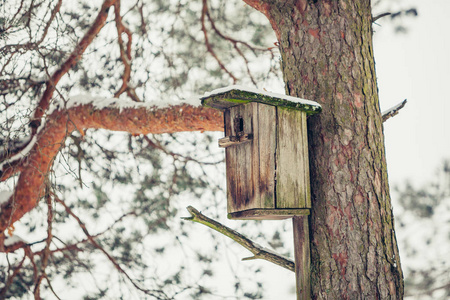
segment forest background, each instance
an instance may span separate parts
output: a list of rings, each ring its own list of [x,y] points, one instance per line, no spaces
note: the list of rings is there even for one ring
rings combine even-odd
[[[60,193],[66,196],[72,208],[99,232],[126,213],[125,207],[118,208],[126,197],[133,195],[134,201],[128,208],[141,208],[150,196],[155,215],[146,216],[141,212],[139,222],[119,221],[105,236],[103,243],[134,276],[144,282],[151,281],[157,297],[220,297],[227,296],[274,299],[284,290],[292,299],[293,274],[261,262],[239,262],[247,254],[236,245],[198,225],[180,221],[180,217],[187,215],[184,206],[193,205],[213,217],[284,254],[292,252],[290,223],[243,223],[225,220],[223,152],[215,146],[220,134],[182,134],[155,136],[149,138],[135,137],[101,131],[87,132],[85,137],[75,132],[67,142],[72,144],[58,157],[59,167],[54,170],[54,183]],[[374,46],[381,108],[386,109],[407,98],[409,102],[399,115],[384,123],[386,151],[397,233],[406,282],[406,294],[422,299],[427,295],[434,299],[444,299],[450,292],[449,266],[446,258],[450,256],[449,223],[450,165],[444,162],[450,149],[450,122],[446,116],[450,108],[450,101],[446,88],[450,79],[449,34],[450,22],[446,15],[450,8],[448,1],[440,0],[424,4],[418,1],[374,2],[374,15],[389,11],[403,13],[394,18],[387,16],[375,22]],[[142,87],[145,100],[188,98],[215,88],[233,83],[205,46],[176,36],[182,33],[177,20],[168,18],[174,25],[167,41],[163,33],[156,38],[162,45],[136,44],[132,51],[137,51],[133,66],[157,75],[145,78],[145,72],[133,74],[134,84]],[[107,258],[85,245],[83,251],[57,256],[48,268],[55,294],[62,296],[81,288],[83,294],[96,299],[118,292],[104,286],[104,279],[115,280],[124,295],[140,295],[120,271],[115,273]],[[273,44],[275,37],[270,35],[270,27],[255,16],[254,23],[246,26],[268,27],[252,35],[251,42],[264,49],[273,48],[250,58],[249,67],[255,75],[252,79],[239,64],[240,55],[224,41],[217,40],[218,54],[241,84],[253,85],[252,80],[261,88],[284,94],[282,81],[277,74],[278,55]],[[60,95],[68,97],[87,92],[94,97],[111,96],[107,91],[117,88],[112,82],[120,82],[122,72],[113,72],[120,64],[120,52],[116,49],[100,60],[94,55],[83,62],[62,85]],[[29,242],[42,241],[46,231],[46,208],[42,202],[40,208],[30,213],[13,232]],[[74,234],[68,240],[80,239],[83,235],[81,230],[69,232],[78,225],[61,208],[56,219],[55,234]],[[33,289],[33,266],[29,265],[16,280],[10,293],[28,295]],[[11,116],[4,105],[1,112],[3,141],[23,136],[26,125],[15,127],[4,121]],[[113,36],[115,28],[108,25],[93,45],[99,52],[117,41]],[[8,267],[21,260],[20,254],[2,255],[0,262],[6,267],[0,275],[6,280]],[[13,109],[25,119],[30,112],[25,103],[31,96],[32,90],[21,96],[26,100]],[[218,2],[217,12],[233,15],[233,6]],[[112,72],[112,76],[88,72],[96,64]],[[89,27],[96,10],[92,9],[91,15],[76,16]],[[251,40],[244,29],[232,27],[239,38]],[[150,65],[145,59],[145,51],[159,54]],[[192,22],[199,22],[194,16],[201,6],[201,2],[192,4]],[[166,7],[168,13],[181,14],[185,4],[174,11]],[[88,10],[89,4],[80,2],[79,13]],[[50,285],[43,285],[45,293],[51,294]],[[7,182],[2,185],[10,189],[15,182]],[[44,242],[32,246],[36,249],[44,248]],[[196,64],[206,68],[192,72]],[[128,152],[130,144],[132,149],[153,149]],[[206,247],[203,240],[205,236],[211,239]],[[413,7],[419,15],[407,13]],[[48,64],[59,62],[56,56]],[[197,49],[198,53],[192,57],[192,49]],[[54,247],[61,247],[62,243],[55,242]],[[5,15],[8,7],[2,2]],[[161,13],[161,20],[168,17]],[[82,30],[73,34],[82,35]],[[7,41],[5,33],[2,43]],[[90,54],[96,52],[88,48]],[[185,81],[186,76],[193,80]]]

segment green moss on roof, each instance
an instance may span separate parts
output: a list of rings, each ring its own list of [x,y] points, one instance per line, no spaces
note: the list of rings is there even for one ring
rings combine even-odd
[[[309,115],[315,114],[321,112],[322,108],[319,104],[313,101],[287,96],[284,98],[290,98],[290,101],[281,97],[277,97],[269,93],[265,94],[237,89],[231,89],[223,92],[218,91],[217,93],[212,92],[212,93],[200,98],[203,106],[224,110],[231,107],[252,102],[256,102],[274,106],[287,108],[306,112]]]

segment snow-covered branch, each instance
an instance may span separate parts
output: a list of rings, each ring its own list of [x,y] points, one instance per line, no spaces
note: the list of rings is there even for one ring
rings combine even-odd
[[[53,160],[63,145],[65,138],[75,130],[94,129],[103,129],[128,132],[134,134],[156,134],[189,131],[223,131],[223,114],[219,110],[190,105],[182,102],[162,103],[158,106],[153,103],[134,102],[115,98],[111,99],[100,99],[87,96],[73,97],[64,107],[54,108],[41,126],[41,128],[26,147],[19,153],[0,164],[0,181],[3,181],[20,172],[15,191],[9,198],[0,205],[1,212],[0,219],[0,232],[2,232],[29,211],[34,208],[37,202],[44,194],[44,182],[51,167]],[[198,104],[194,102],[187,103]]]
[[[388,119],[398,114],[399,110],[403,108],[406,104],[407,102],[407,98],[400,103],[393,107],[389,108],[389,109],[382,112],[382,121],[384,122]]]

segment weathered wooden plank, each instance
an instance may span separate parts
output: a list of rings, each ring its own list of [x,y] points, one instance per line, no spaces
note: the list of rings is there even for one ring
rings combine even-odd
[[[294,244],[295,266],[296,280],[297,300],[307,300],[311,299],[310,267],[310,250],[309,229],[308,216],[294,216],[293,219]]]
[[[260,186],[261,182],[260,175],[260,156],[259,152],[260,146],[260,138],[254,138],[251,147],[251,176],[253,183],[253,204],[252,208],[261,208],[262,206],[260,194]],[[259,116],[258,109],[260,104],[253,102],[248,105],[250,109],[248,111],[251,115],[252,126],[252,130],[253,136],[258,137],[260,136],[260,131],[262,135],[264,132],[260,130],[259,125]]]
[[[306,114],[302,114],[302,123],[303,145],[303,150],[304,152],[303,157],[304,167],[304,171],[305,177],[304,175],[305,184],[304,182],[305,192],[305,200],[306,206],[307,208],[311,208],[311,198],[310,183],[309,162],[308,146],[307,125],[307,116]]]
[[[256,179],[252,170],[253,168],[252,158],[254,139],[252,143],[246,143],[231,147],[226,148],[226,152],[230,154],[230,167],[227,161],[227,180],[234,182],[229,185],[233,190],[229,193],[230,197],[228,203],[229,212],[233,212],[245,209],[258,207],[258,199],[255,199],[255,185]],[[230,130],[230,135],[235,136],[239,134],[253,134],[253,123],[252,108],[255,103],[248,104],[229,108],[229,118],[226,125]],[[239,133],[241,129],[243,133]]]
[[[237,167],[236,152],[236,147],[226,148],[225,155],[226,164],[227,190],[227,209],[229,213],[235,211],[234,198],[235,200],[237,192],[236,175],[235,177]],[[229,110],[224,110],[224,129],[226,137],[233,134],[231,116]]]
[[[310,209],[248,209],[250,210],[236,211],[238,212],[229,213],[228,216],[229,219],[250,220],[280,220],[294,217],[295,216],[310,215]]]
[[[277,139],[276,172],[276,208],[302,208],[306,207],[306,203],[305,192],[306,188],[305,183],[305,155],[304,148],[307,147],[307,141],[304,140],[304,127],[302,115],[305,112],[296,111],[278,107],[277,110]]]
[[[229,136],[222,138],[218,140],[218,146],[224,148],[237,145],[248,142],[251,142],[253,138],[253,134],[244,134],[244,135],[236,137],[237,136]]]
[[[258,137],[259,141],[259,159],[260,187],[259,185],[261,208],[275,208],[275,158],[276,136],[276,107],[263,104],[258,104],[258,121],[259,133]]]

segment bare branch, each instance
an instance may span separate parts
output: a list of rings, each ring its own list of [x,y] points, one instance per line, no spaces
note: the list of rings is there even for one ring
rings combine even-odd
[[[181,158],[185,161],[190,161],[203,165],[216,165],[222,162],[223,162],[223,160],[215,162],[202,162],[189,156],[182,155],[178,153],[170,151],[163,146],[158,142],[156,142],[151,139],[147,136],[144,136],[144,138],[151,147],[158,149],[164,152],[164,153],[173,157],[173,159],[177,160]]]
[[[405,293],[405,297],[411,297],[428,296],[432,296],[432,294],[436,291],[444,289],[449,289],[450,287],[450,282],[449,282],[445,284],[434,288],[430,289],[417,293],[409,292]]]
[[[146,294],[154,296],[156,298],[160,299],[159,295],[163,292],[156,290],[149,290],[142,287],[135,282],[129,275],[111,255],[100,245],[88,231],[85,225],[77,215],[73,213],[73,211],[66,205],[64,201],[60,200],[55,194],[54,196],[55,201],[61,204],[65,209],[67,213],[75,219],[86,236],[93,246],[102,252],[114,266],[117,270],[125,276],[135,288],[145,293]]]
[[[247,71],[247,73],[249,76],[252,82],[256,87],[257,85],[255,80],[253,77],[249,68],[249,63],[246,57],[239,47],[238,48],[238,43],[240,43],[246,46],[254,51],[254,48],[252,47],[247,43],[235,40],[222,34],[217,28],[214,21],[211,17],[207,5],[205,5],[206,9],[206,14],[211,25],[211,26],[218,36],[232,43],[234,48],[243,59],[245,63]],[[270,51],[270,49],[263,49],[266,50]]]
[[[372,18],[372,22],[374,22],[381,18],[392,14],[389,12],[385,12],[387,13],[383,13]]]
[[[47,22],[42,35],[40,39],[36,44],[38,45],[42,43],[44,40],[47,34],[51,24],[55,18],[57,14],[60,10],[62,4],[62,0],[58,0],[58,2],[52,11],[49,19],[48,22]]]
[[[292,260],[275,253],[268,249],[252,241],[238,232],[214,220],[207,217],[191,206],[188,206],[187,209],[191,215],[191,217],[184,217],[183,219],[199,223],[209,227],[226,236],[232,239],[254,254],[254,256],[242,259],[244,260],[259,259],[266,260],[289,270],[295,272],[294,268],[295,264]]]
[[[119,90],[115,93],[114,97],[119,97],[123,92],[127,91],[128,96],[132,99],[137,102],[142,102],[137,96],[134,89],[129,86],[129,84],[131,73],[131,67],[132,59],[131,55],[132,35],[131,31],[123,24],[122,17],[120,14],[120,0],[116,0],[118,1],[114,4],[115,18],[116,25],[118,36],[118,41],[120,52],[120,57],[124,66],[124,72],[122,78],[122,85]],[[127,44],[125,48],[122,36],[124,32],[127,36]]]
[[[209,42],[208,34],[207,31],[205,23],[205,18],[207,14],[208,9],[207,6],[207,0],[203,0],[203,4],[201,18],[201,25],[205,40],[205,44],[208,52],[212,55],[219,65],[221,69],[227,73],[232,79],[234,84],[235,83],[236,83],[238,79],[227,69],[221,60],[220,60]]]
[[[88,31],[84,36],[66,61],[62,65],[52,76],[47,83],[47,86],[34,113],[33,120],[29,123],[33,130],[33,134],[35,134],[37,129],[40,125],[40,119],[48,108],[53,94],[59,81],[79,60],[86,49],[104,26],[108,15],[109,9],[117,0],[105,0],[94,22]]]
[[[47,278],[48,283],[50,283],[46,275],[45,269],[46,269],[51,251],[50,250],[50,246],[53,236],[52,232],[53,214],[52,202],[47,186],[47,190],[45,198],[46,200],[48,213],[47,214],[47,232],[46,245],[42,253],[42,257],[40,267],[40,274],[37,280],[36,280],[34,292],[34,296],[36,300],[41,299],[40,294],[40,286],[44,278]]]
[[[403,108],[406,104],[407,102],[407,98],[400,103],[393,107],[387,110],[382,112],[382,121],[384,122],[388,119],[398,114],[399,110]]]
[[[4,299],[6,298],[6,294],[13,281],[13,280],[18,274],[21,270],[23,264],[27,256],[27,254],[25,253],[22,259],[19,263],[14,269],[11,275],[10,274],[4,284],[3,288],[0,289],[0,299]]]

